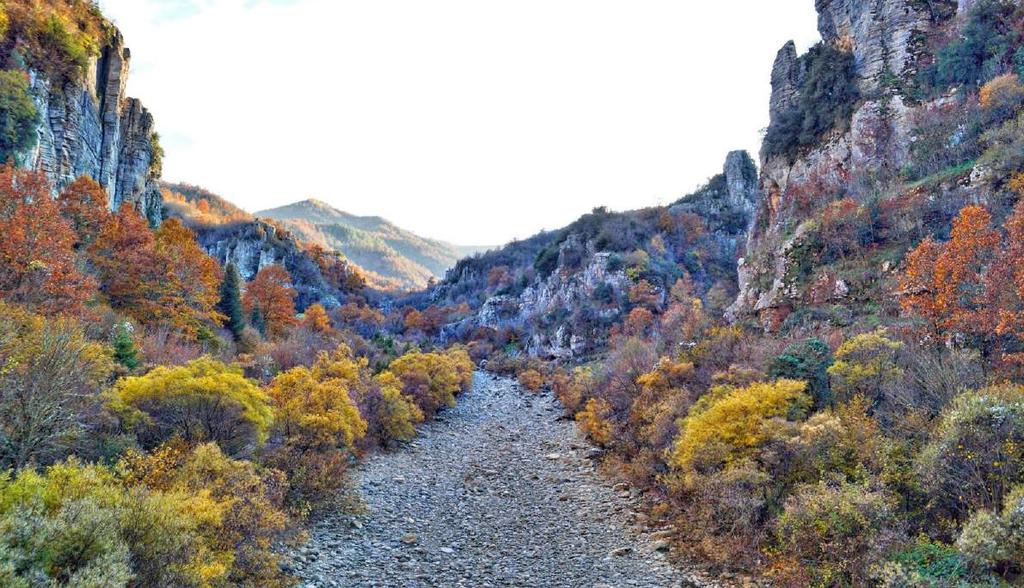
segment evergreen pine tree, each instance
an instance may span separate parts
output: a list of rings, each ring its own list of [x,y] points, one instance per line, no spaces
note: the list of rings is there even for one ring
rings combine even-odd
[[[263,313],[258,306],[254,306],[250,318],[250,325],[257,330],[261,335],[266,336],[266,325]]]
[[[114,360],[129,370],[135,370],[139,365],[136,347],[132,337],[132,328],[130,323],[123,322],[115,326],[112,337],[112,344],[114,351]]]
[[[235,265],[229,262],[225,268],[224,277],[220,289],[220,300],[218,304],[218,310],[227,317],[227,327],[231,332],[236,340],[240,337],[245,325],[245,321],[240,290],[241,278]]]

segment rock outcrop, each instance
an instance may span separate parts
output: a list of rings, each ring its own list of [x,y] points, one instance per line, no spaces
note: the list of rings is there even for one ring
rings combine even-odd
[[[702,292],[716,285],[731,291],[735,286],[735,260],[753,220],[758,193],[757,166],[745,151],[730,152],[722,171],[701,188],[668,207],[613,213],[600,209],[561,230],[540,235],[472,259],[463,260],[432,293],[433,303],[462,301],[466,291],[489,292],[480,302],[470,301],[477,312],[460,323],[447,326],[444,336],[455,339],[480,327],[499,331],[510,329],[523,334],[522,345],[529,355],[561,359],[578,358],[603,349],[611,329],[632,307],[624,303],[639,280],[646,280],[658,299],[654,305],[665,307],[672,283],[678,278],[628,267],[627,259],[643,249],[656,234],[663,243],[650,249],[659,252],[664,266],[684,267]],[[495,290],[488,288],[486,279],[492,269],[524,276],[521,284]],[[662,232],[658,227],[677,225],[687,228]],[[544,258],[553,260],[549,271],[542,270]]]
[[[96,57],[92,58],[85,74],[74,79],[52,80],[45,72],[30,69],[30,86],[39,115],[38,139],[35,148],[24,158],[26,167],[43,169],[57,191],[84,174],[88,175],[107,189],[111,210],[128,201],[156,224],[160,222],[161,196],[155,181],[159,178],[159,147],[154,141],[154,118],[137,99],[126,97],[125,90],[131,54],[120,33],[114,30]]]
[[[339,306],[341,294],[327,283],[319,267],[303,249],[301,244],[288,232],[279,230],[274,224],[259,220],[238,222],[206,227],[200,226],[193,227],[200,245],[223,266],[233,263],[246,281],[251,281],[261,269],[273,264],[281,265],[290,273],[297,295],[296,306],[300,311],[312,304],[319,303],[329,308]]]
[[[739,262],[739,295],[727,314],[734,319],[751,315],[760,316],[767,329],[789,310],[799,293],[791,288],[789,251],[799,250],[805,232],[799,228],[803,219],[792,216],[792,201],[798,192],[813,193],[823,207],[828,203],[833,187],[850,185],[897,170],[907,161],[911,141],[910,128],[911,101],[906,89],[913,86],[925,49],[925,38],[965,9],[965,0],[863,0],[816,0],[818,26],[823,42],[853,54],[855,82],[861,97],[847,128],[824,135],[818,143],[794,156],[762,154],[759,205],[743,258]],[[773,123],[797,101],[805,67],[791,42],[779,51],[771,76],[772,92],[769,112]]]
[[[818,28],[823,41],[852,51],[861,95],[873,97],[884,91],[888,80],[895,78],[904,79],[913,75],[923,47],[921,39],[938,20],[946,19],[954,15],[957,9],[957,0],[816,0],[815,5],[818,15]]]

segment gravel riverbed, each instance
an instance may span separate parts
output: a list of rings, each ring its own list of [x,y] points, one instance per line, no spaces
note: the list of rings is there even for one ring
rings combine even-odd
[[[371,455],[351,472],[367,511],[363,515],[333,514],[318,522],[310,531],[310,541],[293,554],[291,566],[306,587],[362,586],[417,587],[423,586],[653,587],[707,586],[696,577],[667,563],[665,532],[644,528],[635,521],[636,497],[622,484],[616,485],[594,472],[594,452],[569,421],[560,418],[559,406],[549,393],[530,394],[510,380],[477,372],[471,390],[458,398],[458,406],[421,428],[419,438],[397,450]]]

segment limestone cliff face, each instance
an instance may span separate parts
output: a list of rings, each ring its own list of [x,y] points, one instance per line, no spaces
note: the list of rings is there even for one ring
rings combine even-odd
[[[557,232],[545,234],[460,263],[432,293],[434,303],[466,302],[476,309],[475,315],[446,329],[445,336],[454,339],[479,327],[497,330],[512,329],[524,334],[523,349],[532,356],[565,359],[584,356],[605,348],[611,327],[630,311],[629,292],[641,277],[656,291],[657,306],[665,307],[670,287],[678,276],[661,274],[656,267],[684,267],[703,292],[714,286],[735,291],[735,259],[753,219],[758,190],[756,165],[745,151],[729,153],[723,171],[702,188],[670,206],[620,213],[596,212]],[[489,271],[500,267],[515,273],[524,277],[521,286],[493,290],[486,284]],[[650,271],[632,275],[623,259],[646,247],[652,259]],[[657,227],[679,223],[691,227],[695,218],[700,227],[676,231],[663,231]],[[535,261],[549,256],[553,261],[550,271],[541,271]],[[459,296],[467,291],[487,293],[479,300],[462,300]]]
[[[823,41],[853,51],[859,87],[863,96],[873,97],[885,90],[887,78],[905,79],[913,74],[922,48],[922,37],[936,22],[953,16],[957,9],[957,0],[816,0],[815,5],[818,15],[818,28]]]
[[[232,262],[246,281],[251,281],[262,268],[275,264],[283,266],[290,273],[297,294],[296,305],[300,311],[314,303],[320,303],[329,308],[338,306],[341,294],[327,283],[316,263],[306,254],[301,245],[293,236],[270,223],[260,220],[253,220],[206,227],[202,226],[193,227],[197,234],[197,239],[204,249],[223,266]]]
[[[768,328],[780,313],[785,314],[799,295],[788,282],[789,268],[788,252],[799,248],[806,228],[793,216],[791,203],[797,192],[821,194],[823,207],[831,188],[897,170],[906,162],[911,141],[910,116],[913,106],[905,91],[913,82],[925,50],[927,36],[970,7],[966,0],[816,0],[818,26],[823,42],[853,53],[855,82],[861,96],[847,130],[827,134],[817,144],[794,157],[761,155],[760,202],[744,255],[739,264],[740,293],[728,314],[732,319],[757,314]],[[805,68],[791,42],[779,51],[771,76],[772,94],[769,109],[773,123],[797,101]]]
[[[131,54],[119,33],[115,31],[90,64],[85,76],[65,81],[54,81],[42,71],[30,70],[31,91],[39,114],[38,140],[35,148],[25,158],[25,166],[44,170],[57,191],[82,175],[88,175],[107,189],[111,210],[128,201],[156,224],[160,222],[161,196],[156,183],[160,173],[158,148],[154,142],[154,119],[147,109],[136,99],[126,97],[125,90]]]

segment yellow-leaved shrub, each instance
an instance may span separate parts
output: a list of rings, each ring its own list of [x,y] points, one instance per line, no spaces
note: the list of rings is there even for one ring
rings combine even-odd
[[[694,405],[680,424],[680,433],[672,448],[669,463],[675,469],[685,473],[692,470],[719,466],[750,456],[767,438],[763,425],[774,418],[795,419],[803,417],[811,404],[811,399],[807,393],[807,383],[800,381],[781,379],[770,383],[757,383],[741,388],[723,386],[714,388]]]
[[[604,399],[592,398],[587,401],[583,410],[576,415],[576,421],[591,440],[598,445],[607,446],[613,441],[613,424],[610,420],[612,413],[612,406]]]
[[[419,351],[412,351],[392,361],[387,370],[402,382],[403,393],[411,397],[426,417],[431,417],[443,406],[455,406],[455,396],[468,388],[472,381],[473,363],[466,351],[460,348],[454,348],[443,352],[424,353]]]
[[[230,455],[251,453],[257,444],[265,440],[273,421],[273,412],[266,393],[252,380],[245,377],[241,368],[228,365],[208,357],[202,357],[182,366],[171,367],[159,366],[143,376],[123,378],[108,393],[108,406],[121,420],[125,427],[134,432],[144,447],[154,447],[175,436],[190,442],[215,442]]]
[[[347,347],[342,346],[332,354],[322,353],[312,368],[297,367],[276,376],[267,389],[277,412],[276,423],[288,441],[306,447],[351,447],[366,434],[367,425],[349,392],[360,379],[360,372],[366,369],[366,359],[354,360]]]

